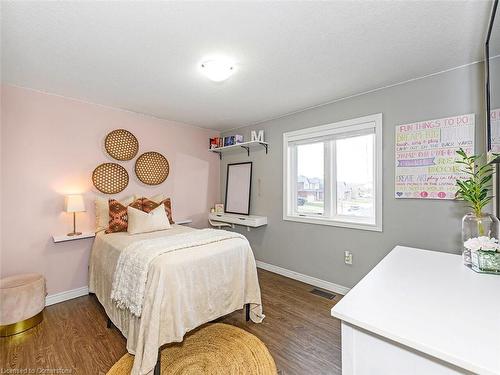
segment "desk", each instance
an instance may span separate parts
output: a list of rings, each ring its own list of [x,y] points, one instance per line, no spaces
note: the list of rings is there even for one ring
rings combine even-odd
[[[209,219],[215,221],[224,222],[232,224],[246,226],[249,231],[251,227],[254,228],[263,226],[267,225],[267,217],[263,216],[251,215],[243,215],[224,213],[209,213]]]

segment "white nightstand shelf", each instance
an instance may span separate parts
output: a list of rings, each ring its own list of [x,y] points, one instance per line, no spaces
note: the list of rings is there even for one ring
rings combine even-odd
[[[54,243],[70,241],[84,239],[90,238],[94,238],[96,233],[92,232],[84,232],[80,235],[71,236],[65,235],[53,235],[53,239]]]
[[[191,224],[192,222],[192,220],[191,219],[188,219],[184,220],[176,221],[175,224],[180,225],[184,225]]]

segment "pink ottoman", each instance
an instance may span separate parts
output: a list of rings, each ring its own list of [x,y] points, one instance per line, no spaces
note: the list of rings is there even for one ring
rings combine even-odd
[[[43,318],[43,310],[45,306],[45,299],[46,293],[44,276],[37,274],[23,274],[4,278],[0,280],[0,336],[7,336],[19,333],[33,327],[41,322]]]

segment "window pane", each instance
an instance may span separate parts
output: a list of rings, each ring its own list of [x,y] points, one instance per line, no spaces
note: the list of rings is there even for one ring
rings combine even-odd
[[[351,216],[369,218],[374,218],[375,207],[374,190],[374,159],[374,134],[365,135],[336,140],[337,162],[337,214]]]
[[[318,143],[299,145],[297,147],[297,184],[296,188],[297,196],[297,212],[300,214],[324,214],[324,142]]]

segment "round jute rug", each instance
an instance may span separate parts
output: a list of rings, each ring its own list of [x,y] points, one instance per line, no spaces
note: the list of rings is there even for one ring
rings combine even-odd
[[[164,348],[161,353],[161,374],[176,375],[199,375],[203,374],[216,375],[276,375],[277,371],[275,363],[264,343],[255,336],[237,327],[220,323],[205,325],[185,337],[183,342],[169,345]],[[134,357],[127,353],[113,365],[106,375],[121,375],[130,374]]]

